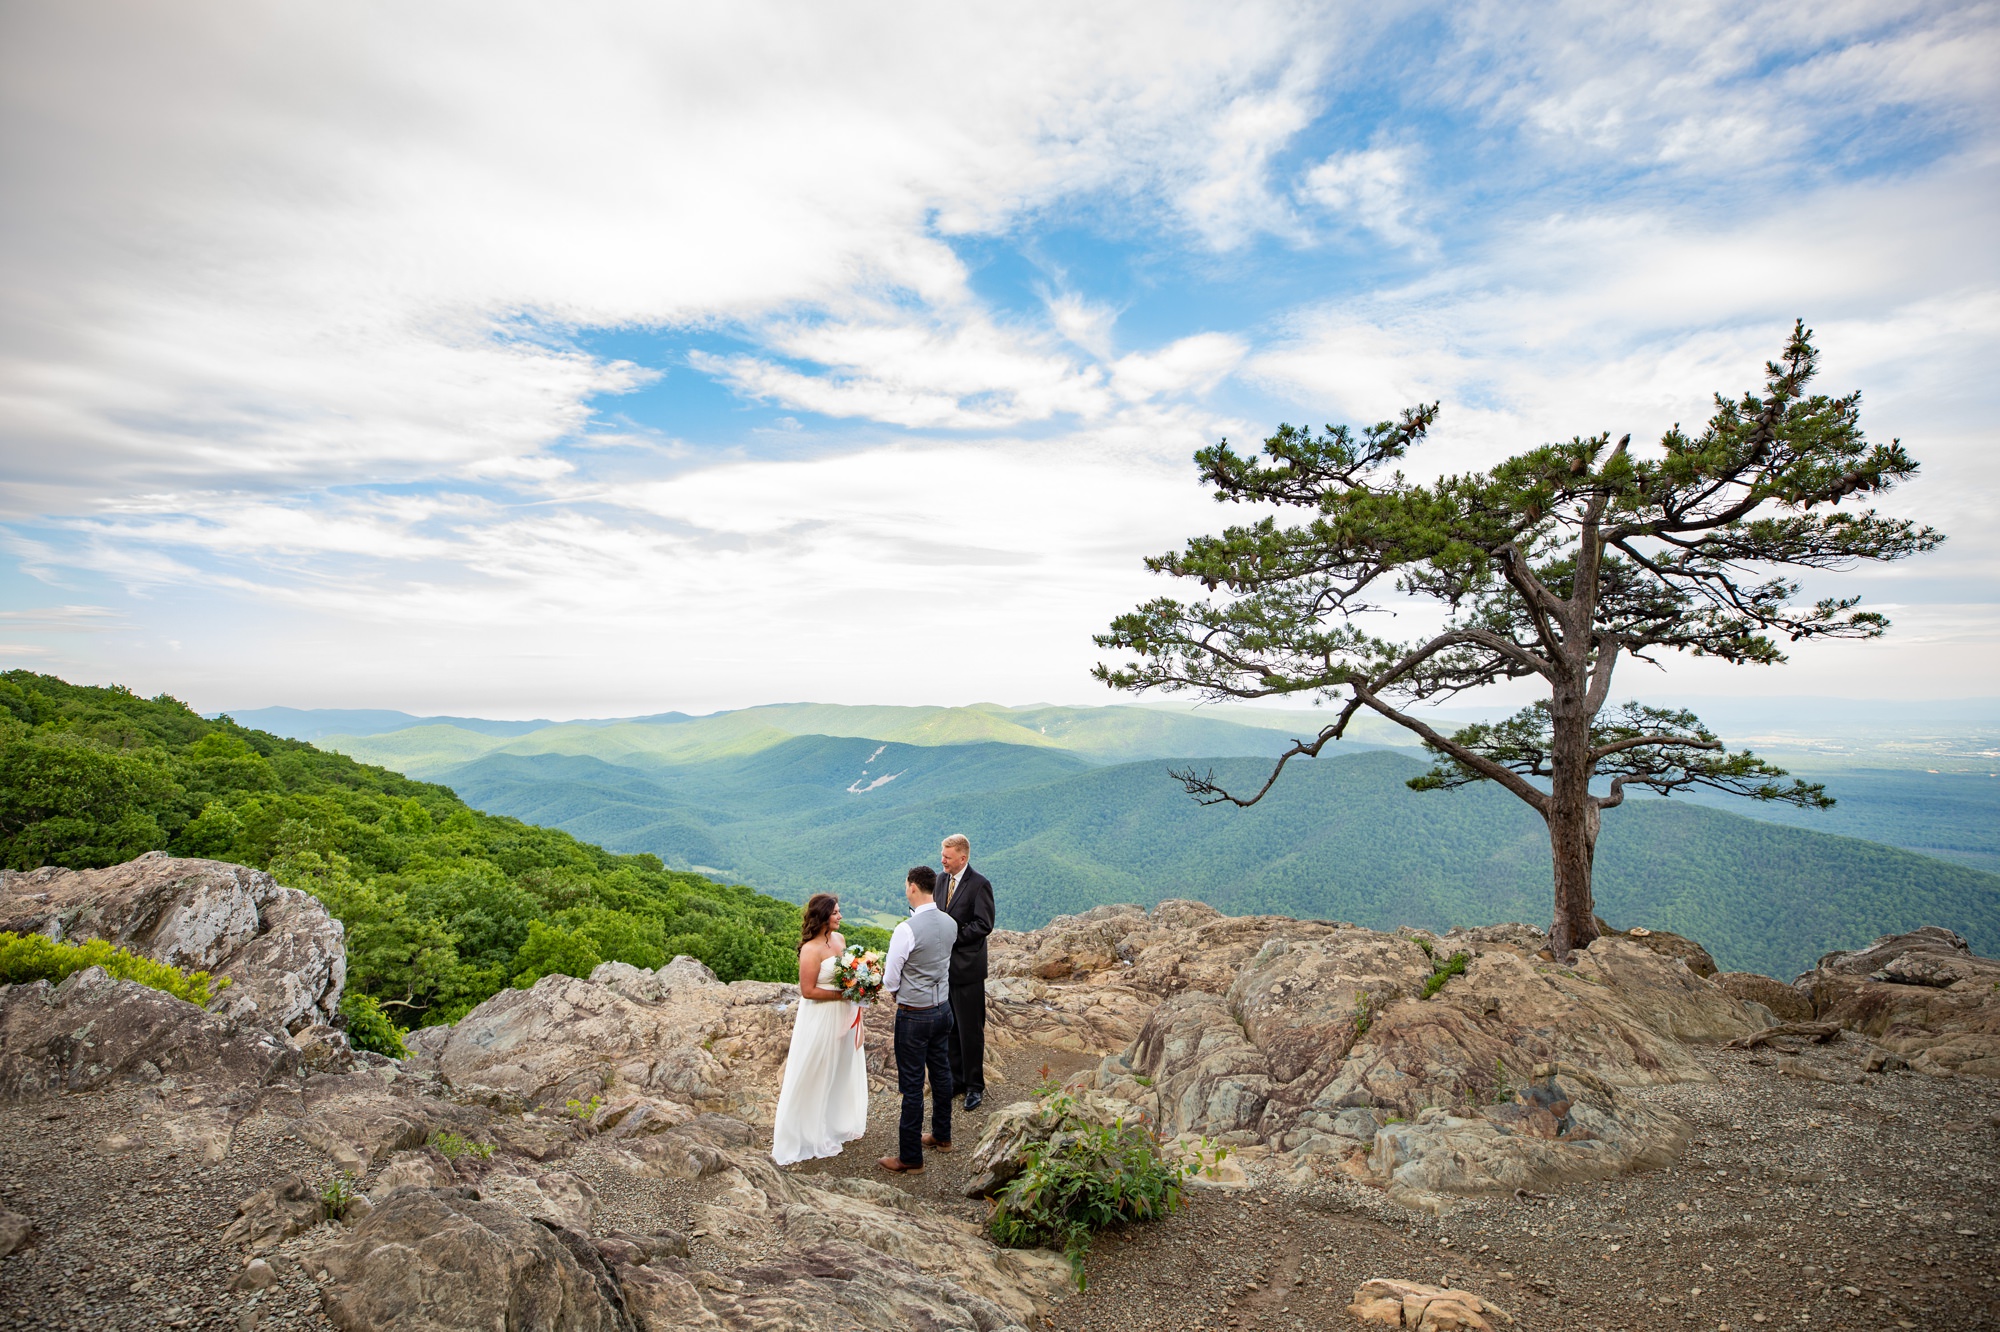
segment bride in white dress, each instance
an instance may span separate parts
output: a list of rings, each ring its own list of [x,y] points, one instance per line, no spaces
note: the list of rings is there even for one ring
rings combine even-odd
[[[838,1155],[844,1143],[864,1136],[867,1125],[867,1078],[857,1003],[843,999],[832,975],[845,944],[837,929],[841,919],[836,898],[818,893],[806,903],[799,956],[799,1004],[774,1121],[772,1157],[779,1164]]]

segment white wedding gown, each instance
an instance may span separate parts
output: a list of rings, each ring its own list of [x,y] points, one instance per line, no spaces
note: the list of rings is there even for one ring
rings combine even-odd
[[[846,1000],[818,1001],[800,998],[773,1127],[772,1158],[780,1164],[839,1155],[843,1144],[866,1134],[868,1094],[864,1053],[858,1039],[861,1030],[853,1025],[861,1006]],[[816,982],[823,988],[832,988],[836,958],[824,959]]]

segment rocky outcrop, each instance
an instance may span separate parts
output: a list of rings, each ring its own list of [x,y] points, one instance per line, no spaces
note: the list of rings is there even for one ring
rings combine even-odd
[[[1412,1120],[1426,1107],[1487,1103],[1526,1080],[1534,1066],[1560,1061],[1614,1086],[1707,1079],[1685,1044],[1738,1038],[1769,1022],[1768,1016],[1695,976],[1683,963],[1622,937],[1599,939],[1569,969],[1544,963],[1502,934],[1469,931],[1430,940],[1335,927],[1291,928],[1292,922],[1265,921],[1266,940],[1222,994],[1188,991],[1161,1003],[1131,1046],[1101,1066],[1097,1084],[1151,1113],[1165,1132],[1211,1134],[1226,1143],[1294,1150],[1316,1135],[1348,1136],[1359,1125],[1341,1113],[1356,1108]],[[1422,990],[1441,958],[1467,953],[1466,969],[1427,999]]]
[[[45,981],[0,987],[0,1097],[93,1091],[115,1080],[257,1087],[298,1071],[299,1052],[282,1033],[208,1012],[187,1001],[107,974],[101,967],[89,967],[53,986]]]
[[[0,930],[43,933],[59,940],[101,939],[164,963],[189,970],[204,970],[230,982],[210,1008],[226,1016],[291,1030],[334,1020],[345,981],[344,931],[319,902],[307,894],[280,886],[268,873],[224,862],[178,858],[154,851],[124,864],[90,871],[47,867],[28,872],[0,871]]]
[[[1358,1287],[1346,1312],[1360,1323],[1425,1332],[1490,1332],[1496,1322],[1504,1326],[1515,1321],[1505,1311],[1469,1291],[1389,1278],[1374,1278]]]
[[[1718,976],[1718,968],[1711,955],[1698,943],[1681,935],[1639,927],[1634,927],[1625,931],[1606,931],[1637,943],[1653,952],[1684,962],[1695,975],[1706,979]]]
[[[299,1175],[291,1175],[238,1203],[238,1215],[225,1232],[225,1240],[252,1253],[266,1252],[284,1240],[311,1229],[326,1218],[325,1206],[317,1192]]]
[[[315,1256],[332,1279],[323,1297],[326,1316],[341,1332],[425,1332],[472,1327],[502,1327],[529,1332],[635,1332],[618,1286],[586,1239],[558,1226],[530,1219],[503,1203],[483,1200],[471,1189],[409,1189],[390,1194],[347,1236],[318,1250]]]
[[[1921,1071],[2000,1077],[2000,961],[1974,955],[1962,937],[1944,928],[1929,927],[1878,939],[1866,949],[1829,954],[1795,983],[1810,996],[1815,1016],[1863,1034]]]
[[[1560,1065],[1536,1070],[1536,1080],[1494,1105],[1426,1108],[1411,1122],[1388,1123],[1377,1129],[1367,1158],[1351,1158],[1349,1173],[1384,1188],[1391,1198],[1408,1206],[1438,1209],[1448,1197],[1552,1190],[1565,1185],[1670,1165],[1680,1154],[1692,1134],[1680,1119],[1619,1095],[1609,1084],[1573,1068]]]
[[[1798,987],[1756,973],[1726,972],[1714,976],[1715,983],[1727,993],[1740,1000],[1763,1005],[1780,1021],[1790,1023],[1809,1021],[1814,1015],[1811,997]]]
[[[435,1068],[454,1090],[503,1104],[563,1106],[569,1099],[585,1103],[616,1087],[657,1094],[703,1109],[768,1115],[790,1036],[797,987],[748,981],[726,985],[685,967],[668,983],[647,988],[619,973],[614,986],[558,975],[544,976],[529,990],[504,990],[469,1013],[435,1047]],[[634,1000],[631,993],[657,993],[658,1000]]]
[[[1083,1014],[1144,1015],[1133,1038],[1099,1065],[1089,1085],[1168,1135],[1198,1137],[1233,1147],[1239,1165],[1301,1177],[1334,1170],[1385,1188],[1404,1202],[1433,1207],[1443,1195],[1476,1193],[1654,1167],[1672,1159],[1688,1137],[1680,1121],[1654,1113],[1618,1089],[1711,1078],[1689,1047],[1741,1038],[1773,1022],[1770,1009],[1704,977],[1714,965],[1693,941],[1655,931],[1608,932],[1566,968],[1544,958],[1545,933],[1528,925],[1497,925],[1439,935],[1411,929],[1385,934],[1338,923],[1221,915],[1198,903],[1168,902],[1151,911],[1107,907],[1027,934],[995,933],[989,1024],[1109,1042],[1121,1026]],[[991,1140],[995,1162],[1003,1167],[1008,1150]],[[1462,974],[1440,974],[1462,953]]]

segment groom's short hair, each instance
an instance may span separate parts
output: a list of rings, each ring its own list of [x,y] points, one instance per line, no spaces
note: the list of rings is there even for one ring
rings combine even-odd
[[[934,896],[936,889],[936,873],[929,865],[919,865],[909,870],[906,876],[906,882],[915,887],[923,894]]]

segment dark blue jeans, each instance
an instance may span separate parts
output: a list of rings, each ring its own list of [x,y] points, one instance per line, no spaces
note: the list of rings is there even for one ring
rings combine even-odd
[[[907,1165],[922,1165],[923,1157],[921,1140],[925,1075],[929,1073],[932,1098],[932,1135],[937,1142],[950,1142],[952,1084],[949,1061],[949,1041],[955,1025],[949,1002],[919,1012],[898,1008],[895,1026],[895,1053],[902,1101],[899,1125],[899,1159]]]

